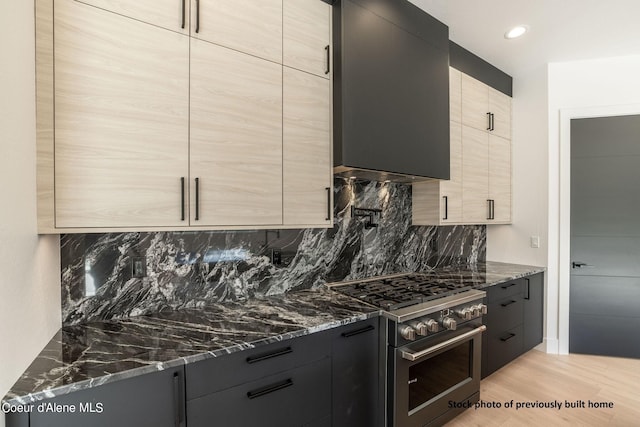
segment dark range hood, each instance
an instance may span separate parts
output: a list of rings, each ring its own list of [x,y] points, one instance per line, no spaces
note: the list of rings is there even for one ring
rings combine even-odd
[[[428,179],[449,179],[449,52],[448,27],[406,0],[339,0],[334,3],[334,171],[337,175],[382,181],[411,182]]]

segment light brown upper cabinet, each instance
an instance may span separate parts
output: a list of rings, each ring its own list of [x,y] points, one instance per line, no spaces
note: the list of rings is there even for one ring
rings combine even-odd
[[[461,72],[461,108],[463,159],[463,223],[509,223],[511,219],[511,99],[512,98]]]
[[[283,122],[283,162],[283,211],[285,224],[330,224],[332,220],[331,202],[332,160],[331,146],[325,142],[331,139],[331,81],[301,71],[284,67],[283,86],[284,101]]]
[[[488,223],[511,223],[512,194],[511,189],[512,172],[511,174],[511,141],[507,139],[493,135],[489,135],[489,168],[488,199],[491,205],[490,220]]]
[[[413,225],[477,224],[511,223],[511,142],[510,138],[511,102],[509,97],[498,92],[484,84],[457,70],[450,68],[450,180],[418,182],[413,184]],[[490,108],[493,113],[488,114]]]
[[[199,40],[193,40],[191,47],[191,178],[191,224],[211,226],[220,225],[282,225],[282,66],[275,63]]]
[[[461,103],[462,107],[461,120],[462,124],[481,130],[484,130],[490,133],[511,140],[511,98],[504,94],[473,78],[461,72]]]
[[[324,75],[327,37],[320,39],[315,25],[306,33],[291,17],[316,21],[307,13],[315,11],[330,37],[330,7],[319,0],[309,1],[309,10],[299,10],[303,1],[286,2],[268,0],[216,1],[174,1],[140,0],[136,3],[111,0],[36,0],[38,203],[39,233],[139,230],[324,227],[332,225],[331,122],[331,73]],[[300,62],[282,65],[283,33],[296,34],[292,57]],[[291,29],[285,31],[286,12]]]
[[[326,142],[331,140],[332,119],[331,70],[331,6],[319,0],[283,0],[283,169],[283,219],[285,224],[316,224],[329,225],[333,222],[332,205],[332,146]]]
[[[118,0],[77,0],[76,1],[89,5],[127,17],[173,31],[179,32],[185,34],[189,34],[190,27],[189,16],[190,0],[138,0],[134,1]]]
[[[331,70],[331,6],[322,1],[314,0],[283,0],[283,64],[290,67],[329,79]]]
[[[464,125],[462,129],[463,183],[462,187],[463,205],[463,223],[474,224],[485,224],[507,223],[511,222],[511,141]]]
[[[55,215],[57,227],[92,227],[183,226],[181,207],[182,178],[188,177],[189,88],[189,40],[187,36],[173,32],[75,1],[57,1],[55,11]]]
[[[191,0],[191,12],[192,20],[191,33],[192,37],[219,45],[278,63],[282,64],[283,28],[283,0]]]

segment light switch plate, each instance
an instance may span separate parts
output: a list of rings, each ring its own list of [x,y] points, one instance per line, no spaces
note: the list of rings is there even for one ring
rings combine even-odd
[[[539,236],[531,236],[530,239],[530,244],[531,248],[539,248],[540,246],[540,240]]]

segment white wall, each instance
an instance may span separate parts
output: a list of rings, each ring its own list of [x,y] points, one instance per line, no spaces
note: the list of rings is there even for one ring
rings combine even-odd
[[[548,313],[555,316],[555,322],[549,322],[547,327],[556,327],[560,339],[559,350],[565,354],[568,350],[568,290],[569,286],[568,229],[563,229],[564,233],[560,235],[560,218],[564,217],[568,221],[566,207],[569,206],[568,192],[560,192],[561,179],[565,186],[571,176],[568,161],[561,163],[561,148],[560,127],[560,113],[579,110],[581,115],[586,111],[593,111],[594,117],[604,111],[634,111],[640,114],[640,86],[637,82],[640,75],[640,56],[628,56],[623,57],[549,64],[549,86],[548,90],[549,102],[548,112],[549,130],[549,236],[550,241],[548,265],[550,291],[561,296],[560,302],[556,298],[556,305],[549,307]],[[564,255],[559,250],[561,237],[564,241]],[[563,139],[563,144],[571,142]]]
[[[0,199],[2,203],[0,210],[0,397],[4,395],[61,325],[60,310],[59,236],[38,237],[36,231],[35,136],[34,32],[33,1],[0,1]],[[0,427],[4,426],[4,417],[0,415]]]
[[[487,226],[487,260],[541,266],[546,266],[548,253],[548,217],[547,213],[548,201],[548,131],[547,66],[541,66],[514,77],[513,97],[512,106],[513,111],[512,130],[512,156],[513,174],[512,189],[513,193],[512,224]],[[530,248],[530,236],[538,236],[540,240],[540,248]],[[547,323],[545,319],[545,341],[548,342]],[[555,331],[551,331],[551,341],[555,340]]]
[[[529,70],[527,74],[514,77],[513,99],[512,104],[513,113],[512,128],[512,155],[513,175],[512,188],[513,194],[512,225],[487,227],[488,241],[487,260],[545,266],[547,259],[547,166],[548,149],[547,110],[547,66]],[[539,236],[541,247],[536,249],[530,247],[530,236]]]

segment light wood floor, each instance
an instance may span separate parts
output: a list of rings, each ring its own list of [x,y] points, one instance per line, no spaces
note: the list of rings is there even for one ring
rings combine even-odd
[[[633,427],[640,426],[640,360],[571,354],[567,356],[551,355],[533,349],[481,382],[481,400],[485,402],[498,402],[502,404],[502,409],[480,408],[475,410],[471,408],[446,425],[448,427],[467,426],[542,426],[546,427],[567,426],[612,426]],[[517,409],[513,408],[506,409],[504,403],[512,400],[516,403],[521,402],[544,402],[561,401],[562,409],[532,408]],[[597,409],[587,407],[589,402],[613,402],[613,408]],[[579,400],[585,402],[585,408],[576,408],[572,409],[565,407],[567,401],[574,403]]]

